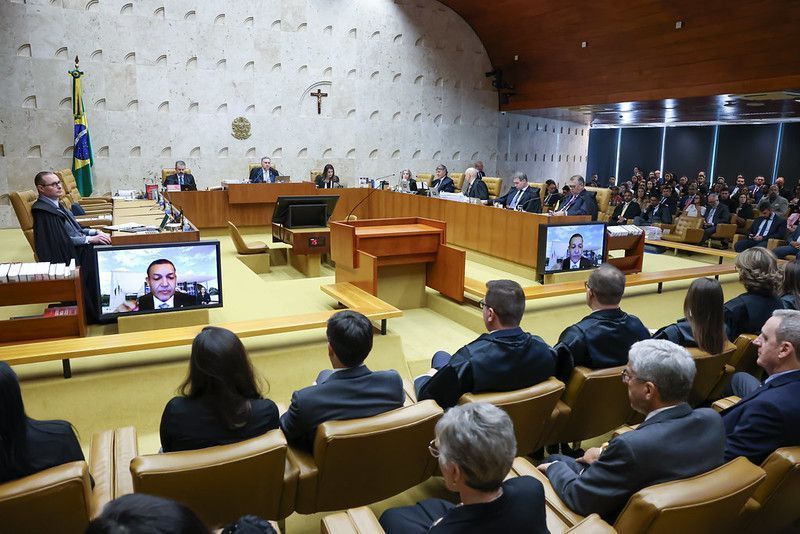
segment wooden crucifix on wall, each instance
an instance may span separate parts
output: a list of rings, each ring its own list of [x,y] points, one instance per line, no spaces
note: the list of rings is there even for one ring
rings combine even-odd
[[[317,89],[317,91],[315,92],[310,93],[310,96],[316,97],[317,101],[317,106],[318,114],[321,114],[321,102],[323,97],[327,97],[329,93],[325,93],[320,90],[322,89]]]

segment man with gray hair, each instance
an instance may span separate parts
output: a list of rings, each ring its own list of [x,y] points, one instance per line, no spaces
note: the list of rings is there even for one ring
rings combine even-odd
[[[486,185],[478,176],[478,170],[470,166],[464,173],[464,181],[462,189],[462,194],[469,198],[477,198],[483,201],[488,201],[489,197],[488,189]]]
[[[570,177],[567,183],[570,189],[570,197],[562,202],[562,206],[557,211],[549,213],[552,215],[568,215],[572,216],[579,215],[590,215],[593,220],[597,220],[598,212],[598,207],[595,198],[595,194],[590,192],[585,189],[585,179],[579,175],[575,175]]]
[[[734,374],[731,385],[733,392],[743,399],[721,413],[727,436],[726,461],[739,456],[746,456],[752,463],[759,464],[775,450],[781,447],[800,445],[800,311],[790,310],[776,310],[763,326],[759,336],[753,342],[758,348],[758,364],[768,375],[763,384],[751,375],[742,372]]]
[[[164,181],[164,185],[179,185],[182,191],[196,191],[197,188],[194,176],[191,174],[186,172],[186,165],[184,161],[178,160],[175,164],[175,174],[167,175]]]
[[[633,494],[649,486],[699,475],[722,465],[725,446],[725,433],[720,417],[710,408],[693,409],[686,403],[696,372],[694,360],[687,350],[667,340],[646,340],[635,343],[630,350],[628,363],[622,374],[622,380],[627,386],[631,407],[646,418],[636,429],[613,438],[605,449],[591,448],[578,460],[559,455],[550,456],[537,468],[546,474],[558,496],[575,512],[582,515],[597,513],[611,524]]]
[[[716,232],[718,224],[722,223],[726,224],[730,222],[730,213],[727,205],[720,203],[717,193],[710,193],[707,198],[707,202],[706,211],[703,217],[704,219],[703,223],[704,233],[701,243],[702,245]]]
[[[278,170],[271,166],[271,157],[265,156],[260,159],[261,167],[255,167],[250,171],[249,178],[249,182],[254,183],[275,183],[279,174]]]
[[[448,409],[435,427],[435,438],[429,446],[430,453],[437,459],[446,487],[459,495],[460,505],[440,499],[427,499],[415,505],[386,510],[379,520],[386,534],[480,532],[512,532],[547,533],[543,485],[531,476],[514,477],[504,481],[510,470],[517,451],[513,424],[506,412],[488,403],[468,403]]]

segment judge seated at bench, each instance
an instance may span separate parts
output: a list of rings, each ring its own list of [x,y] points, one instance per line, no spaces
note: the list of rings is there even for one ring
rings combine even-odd
[[[185,172],[186,168],[186,163],[180,160],[175,162],[175,174],[168,175],[165,179],[164,184],[165,186],[174,185],[179,185],[182,191],[196,191],[197,189],[194,176]]]
[[[276,183],[279,173],[276,169],[271,167],[271,159],[265,156],[261,158],[261,166],[254,168],[250,171],[249,178],[249,183]]]
[[[138,302],[125,301],[116,310],[122,312],[161,309],[183,308],[197,305],[197,299],[191,295],[176,290],[177,282],[177,275],[175,266],[169,259],[161,258],[150,263],[147,269],[147,275],[146,279],[150,292],[138,298]]]
[[[490,205],[498,205],[510,209],[535,213],[541,212],[541,200],[538,188],[534,188],[529,186],[527,174],[521,172],[515,172],[513,176],[513,187],[504,195],[492,200],[485,202]]]
[[[465,197],[472,198],[476,198],[483,202],[488,201],[489,197],[488,189],[486,185],[478,176],[478,170],[470,166],[464,173],[464,185],[462,189],[462,193]]]
[[[316,188],[336,188],[340,187],[339,182],[340,181],[339,177],[335,175],[335,171],[332,164],[326,164],[321,175],[317,175],[315,179]]]
[[[595,194],[590,192],[585,189],[585,179],[579,175],[574,175],[568,181],[570,192],[566,199],[562,199],[561,203],[556,211],[550,213],[551,215],[564,216],[590,215],[593,220],[597,220],[598,212],[598,207],[595,198]]]

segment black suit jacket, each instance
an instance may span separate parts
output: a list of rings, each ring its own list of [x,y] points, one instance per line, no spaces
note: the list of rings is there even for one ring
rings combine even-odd
[[[470,198],[478,198],[482,200],[489,200],[489,195],[488,188],[485,183],[481,180],[476,178],[472,184],[467,184],[463,190],[464,195]]]
[[[0,465],[0,483],[30,475],[52,467],[75,461],[81,461],[85,459],[79,443],[69,422],[57,420],[40,421],[28,418],[25,426],[28,456],[28,461],[24,464],[17,459],[11,466]]]
[[[579,261],[579,267],[575,270],[591,268],[593,266],[591,262],[588,258],[582,256]],[[570,260],[568,256],[562,262],[562,270],[566,271],[568,270],[572,270]]]
[[[628,206],[627,210],[625,212],[625,219],[632,219],[637,216],[641,214],[641,209],[638,203],[631,201]],[[615,207],[614,211],[611,217],[611,222],[615,224],[622,224],[619,220],[625,205],[625,203],[621,203]]]
[[[455,185],[453,181],[449,176],[446,176],[441,179],[434,179],[431,184],[431,188],[437,188],[441,192],[447,192],[451,193],[455,192]]]
[[[571,204],[566,213],[571,216],[578,215],[590,215],[593,220],[597,220],[598,208],[595,198],[595,193],[584,189],[578,196],[576,200]],[[562,204],[569,203],[570,198],[568,197],[562,200]]]
[[[786,220],[780,217],[776,214],[773,214],[774,218],[770,227],[766,235],[762,236],[765,240],[770,239],[783,239],[787,229]],[[757,217],[753,222],[749,230],[749,236],[754,236],[758,232],[761,225],[765,218],[763,217]]]
[[[313,445],[318,425],[329,420],[346,420],[374,416],[403,406],[405,396],[401,376],[395,371],[384,371],[372,372],[365,365],[353,368],[342,369],[332,374],[324,382],[294,392],[287,412],[281,416],[280,425],[290,445],[308,452],[313,452]]]
[[[263,171],[262,167],[258,167],[251,169],[248,180],[252,183],[264,183]],[[276,169],[270,167],[269,172],[269,183],[275,183],[279,173]]]
[[[636,342],[650,338],[649,331],[636,316],[630,315],[618,308],[609,310],[598,310],[585,317],[579,322],[562,331],[558,342],[554,347],[558,355],[559,368],[556,376],[563,381],[568,379],[574,366],[584,366],[594,370],[624,365],[628,360],[629,348]]]
[[[183,187],[184,187],[188,190],[196,191],[197,187],[194,178],[192,174],[184,174],[183,177],[184,183]],[[163,185],[178,185],[179,181],[177,175],[178,174],[167,175]]]
[[[197,305],[197,299],[190,295],[179,291],[175,291],[173,301],[173,309],[193,306]],[[154,297],[152,291],[138,298],[138,306],[140,310],[154,310]]]
[[[597,461],[588,466],[579,475],[564,461],[551,464],[546,473],[555,491],[568,507],[582,516],[597,513],[611,524],[633,494],[642,489],[657,484],[692,477],[722,466],[725,446],[725,433],[720,415],[708,408],[692,409],[688,404],[682,403],[655,415],[640,424],[635,430],[624,433],[612,439]]]
[[[764,324],[771,316],[773,311],[784,308],[781,299],[773,295],[765,295],[747,292],[734,298],[724,304],[724,321],[727,328],[729,340],[734,341],[741,333],[758,334]]]
[[[318,175],[315,179],[315,184],[317,188],[328,188],[338,187],[340,179],[335,174],[332,180],[327,187],[326,186],[326,182],[322,175]]]
[[[545,195],[544,204],[552,208],[556,206],[561,199],[561,195],[558,193],[553,193]]]
[[[523,191],[517,203],[516,207],[521,207],[524,211],[532,213],[541,213],[541,204],[540,189],[528,186]],[[517,187],[512,187],[506,194],[494,199],[493,203],[498,203],[507,208],[518,192]]]
[[[776,449],[787,446],[796,446],[800,441],[800,371],[793,371],[772,379],[733,406],[722,413],[723,421],[727,436],[725,458],[726,462],[738,456],[745,456],[756,465],[760,464]]]
[[[38,261],[56,263],[69,263],[74,257],[79,266],[80,261],[77,249],[82,248],[90,249],[90,247],[76,247],[72,242],[65,228],[68,216],[59,210],[51,203],[40,198],[32,206],[33,228],[35,249]]]
[[[455,353],[445,367],[441,369],[420,388],[417,396],[418,400],[433,399],[445,409],[454,406],[462,394],[468,392],[509,391],[534,385],[554,375],[556,362],[555,353],[541,338],[525,332],[520,327],[484,334]]]
[[[730,213],[728,207],[724,204],[719,201],[715,208],[706,207],[706,213],[704,217],[704,221],[708,222],[709,215],[710,209],[715,209],[711,223],[711,226],[715,226],[722,223],[727,224],[730,220]]]

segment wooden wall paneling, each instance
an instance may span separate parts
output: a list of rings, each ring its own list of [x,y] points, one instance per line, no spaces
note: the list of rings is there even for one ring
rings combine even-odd
[[[460,302],[464,302],[465,256],[465,251],[445,245],[440,245],[438,249],[436,262],[428,263],[426,269],[426,285],[450,298]]]

